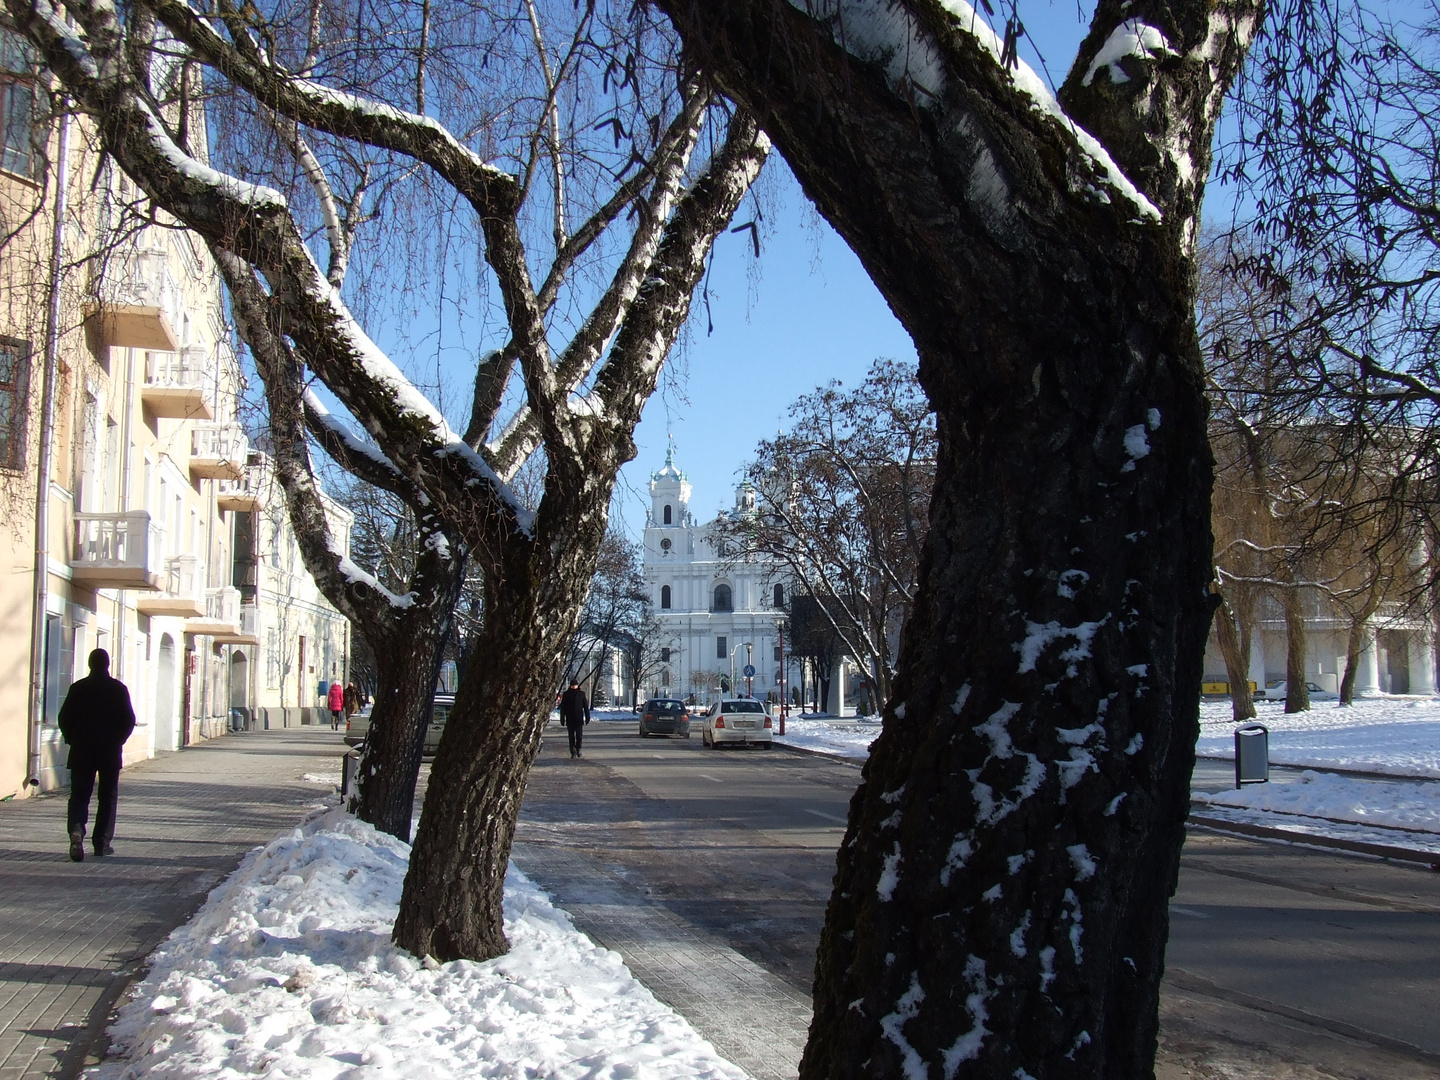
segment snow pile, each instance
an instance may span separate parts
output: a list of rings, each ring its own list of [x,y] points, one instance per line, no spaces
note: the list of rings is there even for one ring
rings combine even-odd
[[[786,719],[786,735],[779,736],[779,720],[774,721],[773,738],[776,743],[843,758],[861,760],[868,758],[870,744],[881,732],[880,720],[849,720],[808,718],[792,716]]]
[[[1268,728],[1270,760],[1275,764],[1367,771],[1395,775],[1440,778],[1440,699],[1395,697],[1357,700],[1353,707],[1342,708],[1330,703],[1316,703],[1309,712],[1286,715],[1280,703],[1257,703],[1257,721]],[[1200,707],[1201,734],[1197,742],[1197,753],[1206,757],[1233,758],[1235,727],[1229,700],[1203,702]]]
[[[410,848],[338,810],[327,810],[250,855],[189,923],[176,931],[151,957],[151,969],[110,1030],[123,1056],[91,1072],[103,1080],[155,1077],[233,1078],[258,1074],[291,1080],[371,1080],[450,1077],[552,1077],[558,1080],[661,1080],[672,1077],[744,1080],[744,1072],[722,1059],[679,1015],[660,1003],[630,974],[617,954],[595,946],[522,875],[512,868],[505,884],[505,926],[512,948],[506,956],[487,962],[422,963],[391,945],[390,937]]]
[[[1296,783],[1252,785],[1240,790],[1214,793],[1194,793],[1193,801],[1275,813],[1333,819],[1361,824],[1440,834],[1440,782],[1380,782],[1306,770]]]

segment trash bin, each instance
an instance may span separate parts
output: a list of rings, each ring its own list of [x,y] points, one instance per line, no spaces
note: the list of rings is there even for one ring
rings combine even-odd
[[[341,795],[343,804],[349,806],[351,800],[358,792],[358,770],[360,762],[360,755],[358,751],[352,750],[345,754],[342,760],[342,776]]]
[[[1268,782],[1268,729],[1260,723],[1240,725],[1235,731],[1235,758],[1236,788],[1239,789],[1248,784]]]

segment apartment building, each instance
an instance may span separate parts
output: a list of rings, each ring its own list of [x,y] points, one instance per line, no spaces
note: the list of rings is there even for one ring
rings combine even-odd
[[[110,651],[112,673],[128,684],[139,723],[124,752],[127,763],[220,734],[230,727],[233,706],[313,704],[320,671],[342,677],[348,666],[348,629],[300,570],[255,542],[268,535],[277,553],[288,543],[282,505],[269,485],[267,459],[251,450],[237,415],[242,376],[225,321],[220,283],[207,250],[191,234],[149,214],[143,195],[99,153],[92,129],[82,120],[41,116],[31,57],[17,37],[0,27],[0,456],[0,558],[9,560],[0,590],[0,799],[50,789],[69,782],[56,717],[66,692],[96,646]],[[272,656],[290,656],[290,684],[267,681]],[[348,516],[337,506],[335,521],[348,538]]]

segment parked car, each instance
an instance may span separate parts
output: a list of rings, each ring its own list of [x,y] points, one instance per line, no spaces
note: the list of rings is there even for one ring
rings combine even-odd
[[[762,744],[768,749],[773,747],[771,718],[758,700],[743,698],[723,700],[712,706],[705,716],[702,737],[703,745],[717,750],[721,744]]]
[[[433,698],[431,718],[427,728],[421,756],[427,759],[434,757],[449,713],[454,704],[454,694],[438,694]],[[348,719],[344,738],[346,743],[352,747],[362,746],[369,732],[370,722],[370,710],[366,709],[353,715]]]
[[[641,708],[638,729],[638,735],[642,738],[653,734],[680,735],[688,739],[690,735],[690,718],[684,702],[678,699],[657,698],[646,700]]]
[[[1256,700],[1264,700],[1283,701],[1287,695],[1288,682],[1284,680],[1273,680],[1268,682],[1263,690],[1257,691],[1254,696]],[[1306,685],[1311,701],[1339,701],[1339,694],[1324,689],[1315,683],[1307,680]]]

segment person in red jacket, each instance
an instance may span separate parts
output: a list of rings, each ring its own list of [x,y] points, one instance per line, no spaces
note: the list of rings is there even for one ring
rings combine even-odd
[[[344,717],[345,701],[344,688],[337,680],[330,684],[328,691],[328,706],[332,719],[332,730],[338,730]]]
[[[96,856],[111,856],[118,797],[118,777],[122,766],[124,745],[137,723],[126,685],[109,674],[110,655],[103,649],[94,649],[89,656],[89,675],[72,683],[58,714],[59,729],[70,748],[67,765],[71,772],[71,790],[68,804],[67,827],[70,839],[69,858],[77,862],[84,860],[84,841],[90,801],[98,775],[99,793],[92,843]]]

